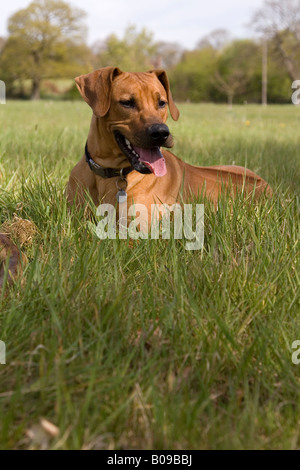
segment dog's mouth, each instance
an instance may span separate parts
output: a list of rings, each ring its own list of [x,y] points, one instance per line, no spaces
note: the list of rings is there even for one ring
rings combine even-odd
[[[161,152],[160,147],[153,147],[148,149],[142,148],[135,146],[126,138],[119,132],[115,132],[114,134],[117,143],[120,149],[129,161],[134,169],[139,172],[144,174],[148,174],[153,173],[157,176],[163,176],[167,173],[166,164],[165,160]]]

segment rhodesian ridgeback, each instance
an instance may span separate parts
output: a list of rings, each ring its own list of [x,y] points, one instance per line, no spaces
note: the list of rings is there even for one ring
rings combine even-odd
[[[84,155],[71,172],[67,190],[68,202],[73,203],[75,199],[80,204],[84,199],[84,192],[88,190],[96,206],[101,202],[115,205],[120,180],[124,181],[127,188],[127,199],[146,206],[149,214],[151,204],[158,202],[173,205],[181,196],[185,202],[193,195],[204,194],[216,204],[222,191],[230,186],[234,192],[242,190],[248,193],[255,192],[255,196],[271,192],[269,185],[259,176],[253,172],[240,166],[221,166],[201,167],[192,166],[182,161],[166,149],[173,147],[173,139],[167,126],[168,108],[173,119],[177,121],[179,117],[179,112],[173,100],[167,76],[164,70],[154,70],[147,73],[125,73],[115,67],[106,67],[85,75],[80,76],[75,79],[80,94],[92,109],[93,114]]]

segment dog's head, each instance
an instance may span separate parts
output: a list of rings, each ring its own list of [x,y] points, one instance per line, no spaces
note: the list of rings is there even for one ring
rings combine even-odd
[[[166,172],[166,165],[160,147],[172,147],[173,139],[165,122],[168,116],[168,106],[173,120],[179,119],[179,112],[173,101],[168,79],[165,70],[155,70],[145,73],[125,73],[114,67],[107,67],[85,75],[80,76],[75,79],[79,92],[92,109],[95,116],[101,120],[101,124],[105,127],[105,131],[111,138],[111,145],[117,145],[136,170],[142,173],[152,173],[162,177]]]

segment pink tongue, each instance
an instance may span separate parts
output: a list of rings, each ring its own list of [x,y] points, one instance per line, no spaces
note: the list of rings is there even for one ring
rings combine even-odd
[[[133,147],[135,151],[139,155],[140,159],[151,171],[153,173],[157,176],[164,176],[167,172],[165,161],[164,157],[160,151],[159,146],[151,149],[144,149],[137,147]]]

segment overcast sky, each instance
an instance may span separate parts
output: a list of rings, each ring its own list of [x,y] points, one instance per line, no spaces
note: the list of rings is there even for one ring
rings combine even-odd
[[[215,29],[224,28],[230,31],[233,37],[251,37],[254,33],[246,27],[254,11],[263,4],[263,0],[73,0],[68,3],[84,10],[87,14],[85,22],[88,27],[88,35],[87,42],[91,44],[98,39],[104,39],[113,32],[121,36],[127,26],[133,24],[137,26],[139,30],[144,27],[153,32],[155,40],[162,40],[172,42],[178,42],[186,48],[192,49],[201,37]],[[0,36],[7,36],[7,19],[16,11],[29,5],[31,0],[1,0]]]

